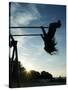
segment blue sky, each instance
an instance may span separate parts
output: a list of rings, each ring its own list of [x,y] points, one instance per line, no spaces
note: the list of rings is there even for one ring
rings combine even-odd
[[[55,36],[56,40],[58,44],[56,46],[58,49],[58,51],[56,55],[50,55],[45,51],[44,50],[44,43],[41,37],[39,36],[22,37],[14,37],[18,42],[18,57],[20,62],[21,60],[21,64],[28,70],[36,70],[40,72],[44,70],[49,72],[53,74],[53,76],[65,76],[66,74],[66,8],[65,6],[53,5],[38,4],[22,3],[18,3],[14,2],[16,3],[11,3],[11,8],[10,23],[11,21],[10,25],[13,26],[48,26],[50,22],[55,22],[60,19],[62,24],[61,28],[57,29]],[[11,29],[11,33],[14,34],[24,34],[33,33],[31,34],[36,33],[42,33],[41,29]],[[46,31],[48,30],[46,29],[45,29]]]

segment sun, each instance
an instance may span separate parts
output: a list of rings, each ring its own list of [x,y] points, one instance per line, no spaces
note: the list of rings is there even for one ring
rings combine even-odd
[[[31,68],[29,67],[25,69],[27,70],[25,71],[30,72],[31,70]]]
[[[23,65],[28,73],[29,72],[32,70],[35,70],[35,68],[33,64],[33,63],[28,62],[25,58],[23,61]]]
[[[24,66],[27,72],[29,72],[34,69],[34,66],[32,64],[28,63],[27,63],[25,64],[24,65]]]

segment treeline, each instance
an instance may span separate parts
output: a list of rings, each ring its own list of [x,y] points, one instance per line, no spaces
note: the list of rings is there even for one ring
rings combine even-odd
[[[11,71],[12,70],[11,68],[10,71],[11,72],[13,72],[11,74],[13,75],[9,78],[13,79],[13,81],[17,81],[18,78],[20,81],[27,81],[31,80],[44,79],[52,79],[53,77],[51,73],[44,71],[41,72],[41,73],[37,71],[33,70],[32,70],[29,72],[27,72],[26,68],[22,67],[21,63],[19,61],[18,63],[15,61],[12,62],[13,68],[13,71]]]
[[[28,73],[24,67],[21,68],[21,74],[20,72],[22,81],[24,80],[24,81],[28,80],[32,80],[43,79],[52,79],[53,78],[52,74],[48,73],[50,72],[42,71],[40,74],[38,71],[32,70],[29,72]]]
[[[52,79],[53,77],[51,73],[44,71],[41,72],[41,73],[37,71],[33,70],[32,70],[28,72],[27,73],[26,68],[22,67],[20,69],[20,77],[22,81],[37,80],[40,79]]]
[[[20,85],[23,85],[25,81],[25,83],[28,82],[28,83],[30,82],[35,84],[37,82],[37,83],[41,83],[42,84],[41,82],[44,82],[45,81],[45,82],[53,82],[53,83],[58,82],[59,84],[65,84],[66,83],[66,77],[65,78],[62,78],[63,77],[55,78],[53,77],[53,75],[50,73],[45,71],[41,71],[41,72],[35,71],[35,70],[32,70],[28,72],[27,71],[26,68],[22,67],[21,63],[19,61],[12,61],[10,60],[10,62],[9,62],[9,87],[20,87]],[[34,83],[35,82],[35,83]],[[23,84],[22,84],[23,83]]]

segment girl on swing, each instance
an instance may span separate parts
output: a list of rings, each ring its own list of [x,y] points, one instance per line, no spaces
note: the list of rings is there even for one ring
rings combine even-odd
[[[58,21],[50,24],[48,30],[47,34],[44,29],[45,28],[41,26],[43,34],[41,34],[41,36],[44,42],[45,46],[44,48],[48,53],[52,55],[52,53],[53,55],[55,51],[56,53],[57,49],[56,50],[55,45],[58,43],[55,42],[55,38],[54,38],[56,31],[57,28],[60,28],[61,24],[60,20],[58,20]]]

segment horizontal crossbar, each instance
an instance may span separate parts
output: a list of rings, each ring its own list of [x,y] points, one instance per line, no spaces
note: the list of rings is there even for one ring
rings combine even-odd
[[[13,29],[22,28],[41,28],[41,26],[37,27],[39,26],[34,27],[36,26],[26,26],[28,27],[24,26],[22,27],[8,27],[11,28],[15,28]],[[44,26],[43,26],[43,28],[49,28]]]
[[[23,34],[19,35],[15,34],[17,35],[11,35],[14,36],[40,36],[42,34]]]

